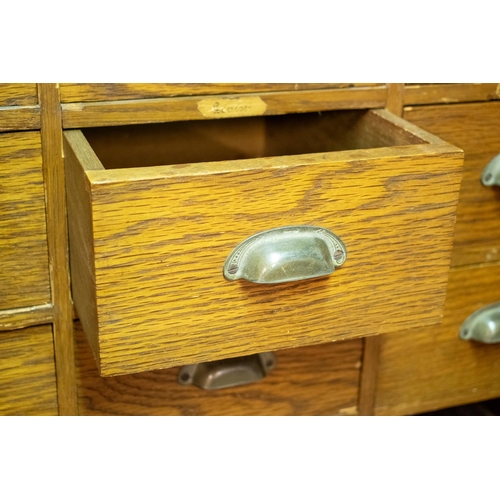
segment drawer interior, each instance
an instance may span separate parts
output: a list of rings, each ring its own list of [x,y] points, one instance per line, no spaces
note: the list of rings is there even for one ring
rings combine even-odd
[[[280,116],[267,116],[210,120],[205,120],[131,126],[91,128],[84,130],[84,135],[106,169],[137,167],[248,159],[254,158],[376,148],[425,143],[425,140],[391,121],[384,120],[378,115],[368,110],[347,110],[316,113],[305,113]]]

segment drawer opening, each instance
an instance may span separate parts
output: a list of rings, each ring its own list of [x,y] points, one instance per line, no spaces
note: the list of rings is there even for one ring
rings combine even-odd
[[[233,160],[377,148],[427,143],[419,134],[402,127],[397,118],[389,119],[381,114],[370,110],[347,110],[316,113],[305,113],[280,116],[266,116],[210,120],[187,121],[170,123],[84,129],[83,133],[105,169],[184,164]]]

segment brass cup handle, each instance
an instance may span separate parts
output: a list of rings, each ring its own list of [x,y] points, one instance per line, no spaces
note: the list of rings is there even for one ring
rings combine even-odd
[[[268,284],[282,283],[326,276],[334,272],[335,268],[341,266],[347,258],[347,250],[341,239],[328,229],[314,226],[286,226],[258,233],[246,239],[237,246],[226,259],[223,269],[224,278],[231,281],[242,279],[255,283]]]
[[[492,159],[486,166],[482,172],[481,181],[484,186],[500,186],[500,154]]]
[[[500,342],[500,301],[486,306],[472,313],[462,324],[459,334],[461,339],[466,340],[473,340],[490,344]]]

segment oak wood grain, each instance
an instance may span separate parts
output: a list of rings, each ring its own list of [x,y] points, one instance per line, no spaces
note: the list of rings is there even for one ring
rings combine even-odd
[[[58,88],[56,84],[40,84],[38,88],[40,105],[42,110],[41,121],[41,133],[43,161],[44,183],[46,191],[47,234],[50,268],[50,278],[54,310],[53,325],[56,362],[59,411],[61,415],[75,415],[77,411],[73,327],[73,305],[71,299],[69,271],[69,261],[64,168],[62,153],[62,136],[61,113]]]
[[[9,309],[40,305],[51,302],[47,245],[45,210],[40,133],[34,132],[8,133],[0,134],[0,262],[0,281],[2,285],[2,292],[0,296],[0,309]]]
[[[0,83],[0,106],[26,106],[35,105],[38,103],[37,94],[37,87],[36,83]]]
[[[460,84],[410,84],[405,86],[404,101],[404,105],[418,105],[429,104],[452,103],[495,100],[500,98],[500,87],[498,83],[482,83],[476,84],[472,83],[462,83]]]
[[[189,120],[204,120],[209,118],[201,113],[198,107],[201,97],[182,97],[147,99],[126,100],[106,102],[76,103],[62,104],[63,128],[76,128],[110,126],[117,125],[154,123]],[[259,97],[265,104],[265,114],[269,115],[302,112],[324,111],[335,109],[348,109],[381,108],[385,106],[387,95],[387,88],[383,86],[370,87],[330,89],[245,94],[249,96]],[[242,97],[228,95],[223,96],[227,98],[237,99]]]
[[[397,116],[403,116],[403,107],[404,99],[405,85],[398,83],[393,83],[391,84],[387,84],[388,93],[387,98],[386,109],[388,110]]]
[[[205,391],[193,386],[184,386],[177,383],[178,369],[160,370],[109,378],[100,378],[92,354],[81,326],[77,322],[76,331],[79,415],[300,415],[356,415],[361,351],[361,339],[276,352],[277,367],[264,379],[256,383],[234,388],[211,391]]]
[[[43,325],[14,331],[14,332],[0,332],[0,415],[58,415],[58,410],[55,369],[54,362],[54,352],[51,325]]]
[[[290,91],[333,88],[371,87],[384,84],[325,83],[106,83],[60,83],[61,100],[63,103],[76,102],[108,101],[195,95],[207,95],[230,94],[281,91]]]
[[[380,349],[380,336],[375,335],[363,339],[363,353],[362,370],[359,391],[359,415],[373,416],[374,410],[377,384],[376,386]],[[393,83],[387,85],[388,93],[387,98],[386,109],[397,116],[402,116],[403,112],[404,92],[405,88],[404,84]]]
[[[31,130],[35,130],[40,129],[40,107],[37,105],[33,106],[23,106],[15,107],[13,106],[0,108],[0,132]]]
[[[500,153],[500,102],[491,102],[433,106],[407,107],[404,113],[405,118],[445,140],[463,149],[465,153],[463,177],[459,200],[452,258],[452,262],[454,266],[500,260],[500,234],[498,222],[500,213],[500,193],[498,188],[484,187],[480,180],[483,169],[491,159]]]
[[[0,310],[0,331],[7,331],[24,328],[30,326],[51,323],[53,318],[53,304],[45,304],[41,305],[7,310]]]
[[[500,397],[500,345],[465,341],[459,339],[459,329],[464,320],[475,310],[499,300],[498,291],[500,287],[500,265],[485,264],[480,266],[455,268],[451,270],[442,325],[414,329],[398,334],[389,334],[382,337],[376,399],[376,414],[385,415],[419,413]]]
[[[88,233],[71,242],[72,250],[72,277],[77,283],[95,283],[95,291],[86,286],[87,299],[74,301],[87,335],[99,337],[91,340],[102,375],[116,375],[229,357],[399,330],[410,325],[435,323],[441,320],[463,152],[384,111],[367,113],[376,126],[371,128],[385,148],[157,167],[106,170],[95,158],[86,171],[86,159],[93,154],[81,131],[64,132],[68,178],[81,179],[83,171],[88,181],[68,187],[68,198],[90,206],[83,211],[92,227],[94,254],[86,253]],[[347,262],[329,278],[269,286],[224,281],[220,272],[225,259],[237,244],[258,231],[293,224],[307,224],[328,227],[345,240],[349,254]],[[414,142],[422,142],[424,136],[434,143],[387,147],[388,134],[380,130],[383,123],[389,129],[399,126],[407,131],[400,136],[415,132]],[[81,212],[72,212],[70,204],[69,219],[77,221]],[[73,266],[75,259],[83,259],[87,264]],[[84,276],[91,271],[93,261],[95,276]]]

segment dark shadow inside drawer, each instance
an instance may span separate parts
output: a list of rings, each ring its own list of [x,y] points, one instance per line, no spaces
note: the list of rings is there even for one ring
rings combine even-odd
[[[381,120],[379,116],[366,110],[349,110],[328,112],[213,120],[205,120],[131,126],[90,128],[83,131],[85,136],[106,169],[246,159],[252,158],[374,148],[424,143],[424,140],[390,122]]]

